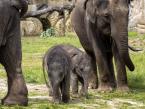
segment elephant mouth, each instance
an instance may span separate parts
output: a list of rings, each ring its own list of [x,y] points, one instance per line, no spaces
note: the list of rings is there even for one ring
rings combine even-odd
[[[103,34],[106,35],[110,35],[111,34],[111,30],[109,28],[105,28],[104,30],[103,28]]]

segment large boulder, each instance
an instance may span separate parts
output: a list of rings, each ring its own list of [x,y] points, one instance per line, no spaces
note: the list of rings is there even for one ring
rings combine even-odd
[[[66,28],[66,32],[72,32],[73,30],[73,28],[71,22],[70,15],[71,17],[71,12],[67,11],[65,11],[65,22]]]
[[[21,30],[22,36],[36,36],[40,35],[40,34],[43,30],[42,24],[41,23],[38,19],[34,18],[28,18],[24,21],[21,21]]]
[[[65,19],[64,18],[60,18],[56,24],[54,28],[55,30],[56,36],[65,36]]]
[[[55,35],[58,36],[64,36],[65,34],[65,20],[64,16],[61,15],[57,12],[53,12],[53,13],[49,15],[48,19],[50,23],[52,28],[54,28],[55,32]]]
[[[137,25],[138,24],[140,20],[144,20],[141,18],[145,15],[143,15],[144,13],[143,9],[144,11],[144,5],[143,7],[144,1],[145,0],[140,0],[140,2],[137,0],[133,0],[132,2],[131,0],[130,8],[129,21],[129,28],[133,28],[136,29]]]
[[[49,21],[52,27],[56,27],[55,26],[59,19],[59,13],[55,11],[49,15],[48,18]]]
[[[28,36],[32,36],[39,35],[42,31],[46,31],[49,27],[53,28],[55,31],[55,35],[58,36],[64,36],[65,34],[65,32],[72,32],[73,30],[71,25],[70,16],[70,12],[66,11],[63,12],[65,13],[59,12],[53,11],[55,12],[52,12],[39,16],[39,20],[35,18],[30,18],[25,20],[27,21],[22,21],[21,24],[22,35]],[[28,0],[30,4],[29,6],[29,10],[27,11],[36,11],[40,5],[44,4],[48,4],[48,6],[51,5],[51,6],[56,5],[54,6],[59,5],[57,6],[63,5],[63,3],[68,1],[70,0],[59,0],[59,2],[56,0]],[[45,18],[45,22],[44,20]],[[47,22],[48,20],[48,24]]]

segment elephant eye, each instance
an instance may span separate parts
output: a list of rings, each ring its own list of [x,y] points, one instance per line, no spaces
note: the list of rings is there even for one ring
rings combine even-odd
[[[109,17],[110,14],[108,13],[104,13],[103,17],[104,16],[105,17]]]
[[[110,16],[108,14],[104,14],[105,18],[106,17]]]

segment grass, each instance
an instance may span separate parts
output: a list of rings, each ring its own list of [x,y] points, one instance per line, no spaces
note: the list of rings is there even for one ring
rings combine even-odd
[[[81,47],[81,46],[77,38],[75,37],[70,36],[68,37],[55,37],[45,38],[33,37],[35,38],[27,37],[22,39],[23,49],[23,71],[25,75],[26,81],[32,83],[43,83],[43,79],[42,66],[41,68],[42,64],[42,58],[45,52],[51,47],[57,44],[68,43],[73,45],[77,47]]]
[[[118,104],[117,103],[118,109],[136,109],[136,108],[140,109],[144,109],[145,107],[145,68],[145,51],[137,53],[132,53],[131,51],[131,56],[135,64],[136,68],[134,72],[131,72],[127,70],[129,86],[130,86],[131,90],[129,93],[121,93],[116,91],[109,93],[98,93],[94,90],[89,90],[89,99],[85,99],[80,97],[75,98],[74,96],[69,104],[53,104],[50,100],[50,102],[42,100],[35,101],[31,100],[30,99],[29,106],[27,107],[22,107],[16,106],[14,107],[0,106],[0,109],[11,109],[9,108],[16,109],[27,109],[25,108],[32,109],[82,109],[111,109],[110,105],[108,105],[108,102],[112,101],[118,99],[116,98],[127,100],[127,99],[135,101],[141,103],[143,103],[144,105],[140,107],[131,107],[135,105],[133,105],[127,102]],[[47,38],[31,37],[23,37],[22,40],[23,59],[22,64],[24,76],[27,83],[43,84],[45,82],[44,81],[41,64],[42,64],[42,58],[45,52],[51,47],[57,44],[68,43],[80,48],[81,46],[77,37],[72,37],[75,35],[73,34],[69,34],[69,37],[51,37]],[[145,37],[145,36],[141,36],[137,37],[137,34],[134,32],[130,32],[129,35],[131,40],[135,40],[133,39],[139,38],[144,41]],[[0,78],[2,78],[6,77],[5,72],[2,66],[0,66]],[[31,92],[30,94],[29,92],[29,96],[34,96],[39,95],[46,96],[46,93],[36,93]],[[145,45],[141,47],[145,48]],[[1,94],[0,94],[1,97],[3,95]]]
[[[133,37],[133,38],[138,36],[137,32],[130,32],[128,33],[130,38]]]

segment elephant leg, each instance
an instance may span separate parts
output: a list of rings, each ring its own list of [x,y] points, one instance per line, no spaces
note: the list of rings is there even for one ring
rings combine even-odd
[[[60,83],[55,83],[53,84],[52,85],[53,95],[53,99],[54,103],[61,103],[61,96],[59,88],[60,90]]]
[[[98,32],[96,30],[96,25],[89,21],[91,20],[87,19],[86,20],[86,26],[87,36],[89,37],[89,41],[91,42],[92,47],[95,58],[96,64],[94,65],[97,65],[99,73],[99,84],[98,91],[112,91],[112,89],[109,77],[110,73],[109,67],[107,61],[107,55],[105,49],[106,51],[106,45],[105,47],[104,40],[105,42],[107,41],[106,36],[105,36],[102,34],[98,34]]]
[[[92,66],[93,70],[93,74],[92,77],[88,78],[91,79],[91,88],[93,89],[97,89],[98,87],[98,78],[97,69],[96,60],[95,62],[92,58],[92,62],[91,60],[92,64],[93,68]]]
[[[108,54],[104,52],[100,49],[102,48],[97,48],[97,46],[95,50],[96,60],[97,64],[99,73],[99,80],[100,78],[99,83],[98,91],[112,91],[113,90],[111,84],[112,84],[110,80],[110,76],[111,72],[108,65],[107,55]]]
[[[98,64],[98,70],[99,70],[99,78],[100,78],[100,81],[99,81],[99,87],[98,87],[98,91],[112,91],[112,86],[111,86],[111,82],[110,82],[110,72],[109,72],[109,69],[107,68],[109,66],[105,65],[106,64],[106,62],[104,62],[103,63],[101,62],[101,64],[100,63]],[[104,66],[106,66],[105,68]],[[107,69],[107,71],[106,70]],[[104,64],[104,65],[103,65]]]
[[[88,76],[84,75],[83,77],[84,85],[84,95],[87,99],[88,97],[88,87],[89,85],[88,78],[89,80]]]
[[[102,50],[104,50],[104,46],[101,44],[104,42],[100,42],[102,41],[98,39],[98,40],[97,42],[93,42],[93,44],[95,43],[98,45],[93,45],[94,47],[94,51],[95,55],[98,68],[99,74],[99,80],[100,78],[99,83],[98,91],[111,91],[113,90],[111,85],[110,76],[111,72],[109,66],[108,67],[108,62],[107,53]]]
[[[92,31],[95,31],[91,25],[90,28],[87,28],[88,34],[89,37],[90,35],[90,39],[92,43],[92,46],[94,54],[95,60],[92,60],[97,62],[95,64],[98,68],[99,78],[99,82],[98,91],[112,91],[112,89],[110,81],[110,76],[109,78],[110,72],[107,60],[107,55],[105,51],[104,53],[105,46],[104,48],[103,42],[99,37],[100,37],[102,36],[97,37],[99,36],[95,36],[94,32]]]
[[[71,74],[71,79],[72,91],[73,94],[78,94],[78,78],[76,74],[72,73]]]
[[[78,79],[81,84],[80,94],[84,96],[85,95],[84,88],[84,81],[82,77],[78,76]]]
[[[110,73],[109,71],[110,75],[109,74],[110,81],[112,88],[116,88],[116,82],[114,70],[113,61],[113,56],[112,52],[108,52],[107,54],[107,58],[109,69],[110,67]]]
[[[2,100],[2,104],[5,105],[27,105],[28,103],[28,99],[27,97],[28,93],[24,78],[23,77],[21,66],[21,44],[19,38],[18,39],[11,37],[7,42],[6,46],[1,47],[0,54],[0,60],[3,66],[4,66],[7,73],[8,86],[8,90],[7,94]]]
[[[64,79],[61,84],[61,88],[62,98],[62,102],[67,103],[69,102],[70,98],[70,78],[68,74]]]
[[[129,90],[127,80],[127,75],[126,71],[125,64],[121,58],[119,54],[118,50],[116,46],[114,46],[113,50],[115,61],[117,73],[117,89],[121,91],[128,91]]]
[[[101,44],[99,47],[100,42],[98,42],[97,41],[97,45],[93,45],[94,49],[95,56],[97,64],[96,62],[97,67],[98,65],[99,77],[100,80],[99,81],[98,91],[112,91],[112,88],[110,80],[110,72],[107,59],[107,55],[105,51],[104,53],[101,47]],[[93,44],[96,43],[96,42],[93,42]]]
[[[49,96],[53,96],[52,86],[49,82]]]

